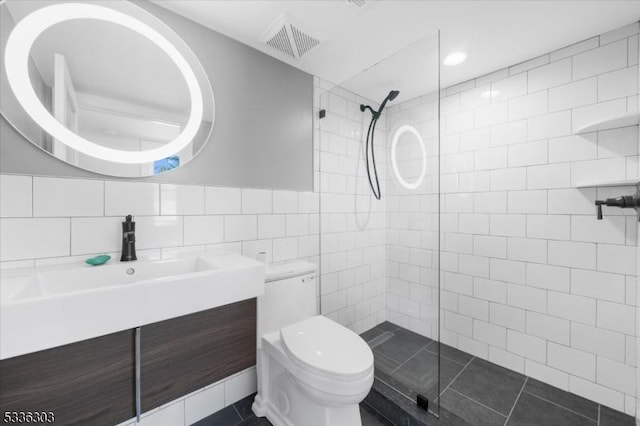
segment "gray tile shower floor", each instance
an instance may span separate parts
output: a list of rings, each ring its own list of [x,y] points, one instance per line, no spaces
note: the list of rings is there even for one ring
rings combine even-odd
[[[385,322],[361,335],[373,349],[377,379],[414,400],[418,392],[426,396],[431,402],[439,400],[441,407],[441,421],[428,421],[428,424],[481,426],[485,425],[596,426],[631,426],[636,424],[632,417],[486,361],[441,343],[440,376],[441,380],[439,398],[437,384],[438,371],[437,342],[407,330],[389,322]]]
[[[386,321],[361,335],[373,349],[376,372],[375,388],[361,405],[362,426],[407,425],[452,426],[635,426],[635,421],[632,417],[473,356],[444,344],[440,345],[441,356],[440,360],[441,380],[439,401],[441,405],[439,419],[425,413],[413,403],[418,392],[428,397],[430,402],[438,400],[437,378],[438,370],[437,342]],[[194,424],[194,426],[272,425],[265,418],[256,418],[251,410],[254,394]],[[402,417],[402,409],[418,413],[419,419]],[[386,398],[373,395],[386,394]],[[400,396],[398,391],[409,397]]]

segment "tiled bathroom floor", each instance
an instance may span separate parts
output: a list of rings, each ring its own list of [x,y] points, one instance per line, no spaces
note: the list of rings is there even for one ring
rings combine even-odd
[[[387,405],[378,412],[365,402],[360,406],[363,426],[403,425],[458,426],[634,426],[635,422],[632,417],[486,361],[441,343],[440,419],[427,415],[421,415],[422,422],[404,420],[400,423],[392,413],[404,409],[399,406],[390,406],[392,398],[382,403]],[[373,349],[377,379],[374,388],[383,393],[393,392],[396,400],[422,414],[413,402],[418,392],[428,397],[430,402],[437,401],[438,356],[436,342],[386,321],[361,335]],[[265,418],[256,418],[251,410],[254,394],[194,424],[200,426],[271,425]],[[410,397],[398,397],[392,388]]]
[[[265,418],[257,418],[252,411],[251,408],[255,395],[253,394],[199,421],[191,426],[269,426],[272,424]],[[379,415],[362,404],[361,409],[362,426],[387,426],[392,424],[379,417]]]
[[[442,407],[441,421],[433,424],[469,424],[474,426],[491,425],[623,426],[636,424],[632,417],[486,361],[446,345],[442,344],[440,364],[441,373],[440,402]],[[437,385],[438,363],[436,342],[388,322],[385,322],[361,335],[373,349],[377,379],[415,400],[417,392],[427,396],[430,402],[435,400],[438,393]]]

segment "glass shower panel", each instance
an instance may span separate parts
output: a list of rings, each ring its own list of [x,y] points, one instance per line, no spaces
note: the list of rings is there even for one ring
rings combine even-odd
[[[374,351],[376,386],[384,386],[415,402],[427,398],[430,412],[438,414],[439,378],[439,323],[440,253],[439,68],[438,34],[436,33],[382,59],[337,85],[316,78],[317,131],[316,138],[316,180],[320,194],[321,310],[323,314],[362,335]]]

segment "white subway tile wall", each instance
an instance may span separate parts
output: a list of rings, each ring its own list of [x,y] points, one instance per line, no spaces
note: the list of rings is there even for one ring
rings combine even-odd
[[[106,253],[118,258],[121,247],[121,222],[126,214],[133,214],[137,225],[137,247],[139,256],[153,258],[174,256],[182,252],[221,247],[252,257],[259,251],[266,250],[272,261],[308,260],[319,263],[318,197],[316,193],[262,190],[100,180],[51,178],[13,175],[0,175],[2,214],[0,218],[0,267],[20,267],[63,262],[78,262],[93,255]],[[288,211],[286,215],[273,215],[272,200],[277,209]]]
[[[360,333],[386,320],[386,252],[386,208],[389,198],[385,192],[386,166],[386,120],[384,116],[379,119],[375,134],[375,153],[383,196],[382,200],[376,200],[371,194],[364,164],[364,146],[362,142],[371,118],[359,110],[360,104],[378,104],[320,79],[314,77],[315,109],[316,115],[321,108],[326,110],[325,118],[315,121],[315,155],[319,160],[314,169],[317,189],[320,193],[321,265],[321,306],[322,314]],[[307,225],[296,218],[286,216],[286,235],[294,235],[305,230]]]
[[[438,134],[438,99],[434,94],[389,106],[387,112],[387,150],[400,127],[408,125],[417,130],[424,145],[414,136],[408,133],[400,134],[396,148],[396,161],[399,174],[409,183],[417,182],[423,172],[423,148],[427,154],[424,180],[416,189],[408,190],[399,184],[389,161],[387,165],[386,193],[387,319],[408,329],[431,338],[438,337],[438,214],[439,157]],[[461,112],[450,115],[456,119],[446,124],[450,132],[460,130],[456,145],[483,153],[475,158],[453,159],[449,167],[483,171],[506,162],[506,147],[489,148],[489,131],[475,131],[470,123],[473,119],[473,108],[484,111],[484,116],[476,116],[476,122],[492,120],[493,115],[500,116],[507,111],[491,111],[488,99],[483,98],[482,93],[489,89],[487,85],[463,92],[456,103]],[[452,232],[445,235],[441,244],[458,253],[467,253],[459,265],[468,272],[485,276],[489,267],[480,257],[473,257],[473,240],[470,233]],[[464,216],[466,229],[485,233],[489,230],[487,220],[480,215],[473,215],[473,198],[452,193],[448,201],[453,210]],[[474,324],[470,321],[459,321],[459,317],[451,316],[447,320],[467,336],[480,335],[489,340],[492,331],[489,325]],[[478,319],[488,320],[488,303],[469,298],[460,302],[462,310],[476,314]],[[448,274],[448,286],[468,295],[472,294],[472,283],[460,275]],[[450,175],[443,175],[441,183],[455,193],[459,188],[459,179],[447,179]],[[461,111],[463,103],[468,111]]]
[[[638,23],[568,47],[509,69],[465,83],[463,88],[445,91],[441,107],[443,135],[441,141],[443,176],[442,245],[442,341],[499,364],[622,411],[635,415],[636,317],[636,213],[605,207],[603,221],[596,221],[594,199],[633,194],[633,187],[574,189],[577,183],[602,179],[638,178],[638,126],[573,136],[573,130],[596,118],[636,110],[638,99]],[[487,119],[488,106],[478,99],[483,90],[501,92],[489,100],[494,108]],[[489,135],[487,140],[476,137],[477,143],[462,143],[471,135]],[[444,185],[449,180],[460,185]],[[482,182],[487,172],[488,184]]]

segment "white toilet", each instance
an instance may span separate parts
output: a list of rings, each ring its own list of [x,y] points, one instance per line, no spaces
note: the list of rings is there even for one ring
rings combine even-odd
[[[374,378],[373,354],[366,342],[354,332],[325,317],[317,315],[315,265],[307,262],[297,262],[290,264],[272,267],[267,271],[264,295],[258,297],[257,328],[257,357],[258,391],[252,407],[255,414],[260,417],[266,416],[271,423],[278,426],[361,426],[359,404],[369,392]]]

